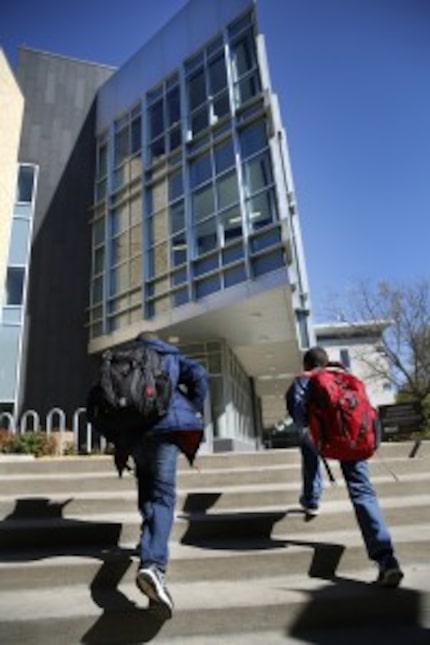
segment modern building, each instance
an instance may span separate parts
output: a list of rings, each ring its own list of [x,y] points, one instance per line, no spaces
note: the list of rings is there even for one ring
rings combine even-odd
[[[374,406],[387,405],[395,402],[396,390],[387,376],[390,365],[383,350],[382,337],[385,330],[390,326],[390,321],[372,321],[351,323],[341,322],[318,324],[314,327],[318,344],[322,345],[326,350],[331,360],[340,362],[365,382],[368,396]]]
[[[308,286],[297,205],[284,130],[276,94],[272,91],[264,35],[259,32],[259,17],[265,6],[250,0],[192,0],[119,69],[21,48],[16,75],[26,103],[19,154],[20,170],[37,176],[37,189],[28,194],[32,226],[28,273],[21,304],[25,305],[21,331],[20,368],[12,398],[0,391],[0,404],[18,417],[24,409],[34,409],[42,416],[58,406],[69,416],[84,405],[96,357],[106,349],[132,339],[144,329],[155,332],[204,364],[211,378],[207,414],[207,446],[209,450],[250,448],[257,445],[264,429],[284,416],[284,393],[290,377],[300,369],[302,351],[314,341]],[[18,201],[12,214],[19,214]]]

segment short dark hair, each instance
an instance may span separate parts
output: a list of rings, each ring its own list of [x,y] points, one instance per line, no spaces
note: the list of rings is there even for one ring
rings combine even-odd
[[[319,367],[324,367],[328,364],[329,360],[327,353],[322,347],[316,346],[306,351],[303,357],[303,366],[305,370],[310,370]]]

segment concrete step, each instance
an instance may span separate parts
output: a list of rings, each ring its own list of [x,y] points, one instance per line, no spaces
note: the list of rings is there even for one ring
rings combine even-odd
[[[137,540],[140,518],[137,510],[130,513],[101,513],[78,517],[46,516],[21,517],[3,520],[0,524],[0,549],[10,549],[38,547],[46,544],[60,547],[81,546],[88,544],[93,546],[108,547],[118,544],[129,544]],[[171,535],[171,539],[197,545],[202,541],[230,538],[267,538],[276,537],[278,533],[287,533],[294,534],[302,528],[305,515],[298,506],[293,507],[275,508],[265,506],[261,508],[238,509],[227,512],[211,512],[177,513]],[[388,525],[397,524],[425,523],[430,522],[430,497],[426,495],[417,495],[409,497],[401,497],[385,498],[380,502]],[[312,535],[325,530],[336,530],[355,526],[355,517],[349,502],[345,501],[326,502],[325,509],[317,519],[308,523],[307,534]]]
[[[67,493],[61,494],[50,491],[48,486],[36,497],[32,494],[21,494],[18,499],[15,494],[0,495],[0,518],[3,519],[10,515],[30,517],[48,512],[49,505],[53,506],[65,504],[63,514],[73,517],[80,514],[86,515],[95,512],[132,512],[136,507],[136,488],[134,484],[125,488],[121,483],[116,489],[104,491],[83,491],[71,493],[72,497],[67,497]],[[275,506],[296,505],[300,492],[300,481],[298,480],[274,484],[268,484],[206,488],[200,488],[195,491],[178,490],[177,507],[178,511],[224,510],[268,505]],[[372,477],[372,482],[379,496],[396,496],[400,487],[403,495],[415,495],[430,490],[430,472],[408,474],[401,476],[401,481],[397,481],[390,475],[380,475]],[[327,484],[323,499],[328,500],[344,499],[347,494],[343,480],[340,476],[335,486]],[[49,500],[49,504],[41,501],[41,497]]]
[[[0,464],[0,488],[2,495],[46,495],[47,491],[66,494],[96,491],[125,491],[134,489],[134,477],[127,472],[120,480],[111,464],[110,471],[101,470],[91,473],[69,472],[68,464],[64,461],[62,471],[45,473],[43,469],[38,472],[28,472],[22,466],[19,474],[2,472],[4,464]],[[272,464],[268,461],[264,466],[240,467],[229,469],[221,468],[193,469],[181,470],[178,474],[178,485],[179,489],[197,490],[220,487],[276,484],[281,483],[300,482],[301,463],[298,458],[292,463]],[[392,457],[383,460],[375,458],[369,461],[369,469],[372,477],[389,476],[395,480],[420,472],[429,473],[430,458],[413,459]],[[331,467],[337,482],[342,480],[338,462],[331,462]]]
[[[146,600],[134,586],[140,518],[136,508],[135,480],[131,475],[118,480],[109,457],[24,461],[19,464],[0,460],[0,591],[0,643],[26,645],[128,644],[152,641],[190,645],[255,643],[306,642],[359,644],[372,637],[363,632],[364,623],[372,634],[390,634],[390,643],[428,642],[429,614],[430,474],[427,443],[414,459],[407,458],[408,445],[384,445],[383,458],[369,461],[373,481],[406,574],[403,587],[397,590],[381,590],[372,584],[377,572],[370,566],[337,463],[331,464],[338,484],[325,488],[320,516],[308,522],[297,503],[300,487],[300,457],[297,450],[203,456],[199,460],[200,471],[190,469],[181,460],[177,512],[170,545],[169,586],[177,604],[173,619],[164,623],[147,608]]]
[[[101,643],[105,644],[146,642],[158,635],[160,642],[195,637],[219,636],[221,642],[228,642],[229,635],[261,633],[268,630],[279,635],[299,636],[306,630],[358,628],[364,624],[378,626],[386,624],[413,628],[420,642],[429,626],[430,595],[428,589],[428,577],[430,570],[428,566],[423,568],[409,567],[406,571],[406,582],[403,588],[387,591],[368,583],[368,572],[339,576],[329,580],[299,576],[279,575],[273,577],[263,576],[257,581],[212,581],[188,583],[171,583],[170,588],[177,603],[173,619],[166,622],[148,609],[145,600],[134,586],[119,583],[115,588],[108,589],[94,585],[90,588],[80,585],[41,590],[36,596],[30,591],[0,591],[1,635],[4,643],[41,644]]]
[[[365,569],[369,565],[357,527],[352,527],[348,530],[319,532],[317,536],[311,536],[304,525],[301,533],[280,535],[276,538],[268,539],[255,538],[237,539],[230,537],[224,539],[201,541],[197,546],[171,542],[170,547],[169,582],[190,582],[210,580],[249,580],[263,576],[291,574],[317,577],[326,577],[352,570]],[[23,551],[17,550],[2,550],[0,573],[0,589],[50,588],[65,585],[86,584],[90,586],[96,576],[98,585],[111,586],[117,579],[133,584],[138,562],[137,550],[134,545],[103,549],[86,545],[82,549],[70,547],[66,548],[44,544],[42,548]],[[430,524],[407,525],[390,527],[400,561],[412,564],[427,564],[430,535]]]
[[[66,464],[68,473],[84,473],[91,474],[104,472],[108,474],[112,471],[112,457],[108,455],[53,457],[35,459],[27,455],[0,455],[0,474],[20,475],[24,469],[27,474],[56,473],[63,474]],[[265,450],[198,455],[196,461],[201,469],[229,470],[233,468],[249,468],[299,463],[299,452],[297,448],[289,448],[287,449]],[[396,458],[407,459],[414,445],[414,442],[402,442],[398,443],[383,443],[371,462],[378,461],[378,459],[391,459]],[[409,461],[413,463],[423,459],[430,459],[430,440],[423,441],[415,457]],[[178,467],[180,472],[190,470],[184,457],[180,455]]]

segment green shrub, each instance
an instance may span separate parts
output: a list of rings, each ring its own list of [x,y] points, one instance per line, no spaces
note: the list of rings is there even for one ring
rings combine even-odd
[[[0,452],[4,454],[31,454],[37,457],[49,455],[54,455],[56,451],[56,444],[55,440],[52,436],[48,437],[45,432],[38,432],[30,431],[23,433],[18,433],[14,434],[4,429],[0,431]]]

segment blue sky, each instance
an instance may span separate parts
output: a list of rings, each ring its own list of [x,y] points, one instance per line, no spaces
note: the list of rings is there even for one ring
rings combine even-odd
[[[430,275],[430,0],[259,0],[260,29],[265,33],[273,88],[278,93],[288,138],[315,316],[316,320],[325,318],[326,307],[334,293],[343,298],[356,282],[386,280],[408,284]],[[173,15],[186,4],[186,0],[122,0],[116,5],[100,0],[75,0],[69,4],[51,0],[3,0],[0,7],[0,42],[12,67],[16,64],[17,46],[22,45],[119,67]]]

